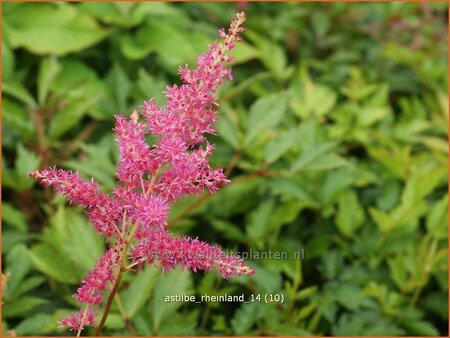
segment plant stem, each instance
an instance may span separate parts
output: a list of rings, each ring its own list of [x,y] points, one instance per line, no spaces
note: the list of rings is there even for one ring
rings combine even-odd
[[[104,325],[107,317],[109,313],[110,308],[115,295],[118,290],[121,280],[125,271],[121,268],[115,282],[113,287],[109,295],[105,308],[104,312],[98,327],[97,328],[95,334],[95,336],[99,336]]]
[[[75,337],[80,337],[81,333],[81,332],[83,329],[84,322],[86,318],[88,309],[89,307],[89,305],[87,305],[84,311],[79,330],[77,332],[77,336]]]
[[[117,275],[116,279],[110,293],[100,322],[95,332],[95,336],[99,336],[104,325],[107,317],[109,313],[112,302],[119,288],[122,277],[126,270],[125,268],[127,259],[127,254],[129,246],[132,240],[137,229],[137,225],[134,225],[128,237],[123,245],[123,250],[121,256],[119,271]]]

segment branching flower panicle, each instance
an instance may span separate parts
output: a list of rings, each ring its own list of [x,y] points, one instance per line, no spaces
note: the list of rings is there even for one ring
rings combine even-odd
[[[106,236],[112,244],[78,288],[74,298],[85,306],[78,312],[65,317],[59,322],[60,326],[67,326],[79,334],[86,325],[95,326],[95,311],[105,303],[105,292],[111,289],[104,308],[108,309],[126,266],[140,266],[145,263],[159,264],[164,272],[179,266],[195,271],[217,269],[224,278],[243,274],[252,275],[254,270],[246,266],[239,257],[226,254],[220,248],[190,237],[175,238],[167,229],[168,208],[179,197],[191,194],[197,195],[206,189],[212,194],[229,182],[221,168],[211,168],[208,159],[214,147],[206,141],[205,134],[215,134],[216,109],[218,105],[215,101],[217,88],[228,78],[232,79],[231,70],[227,65],[234,60],[227,54],[240,39],[238,34],[244,31],[245,13],[240,13],[232,21],[229,30],[219,29],[220,42],[210,45],[208,52],[197,57],[197,68],[189,69],[187,65],[178,69],[183,84],[166,87],[167,105],[161,108],[152,100],[144,102],[142,113],[133,112],[129,120],[123,116],[117,116],[114,130],[119,149],[120,160],[117,171],[118,184],[110,196],[102,192],[93,180],[85,182],[78,173],[55,168],[36,171],[30,175],[64,195],[72,202],[84,207],[90,220],[100,234]],[[148,133],[156,137],[155,144],[151,146],[146,143],[145,138]],[[101,330],[107,315],[106,309],[96,332]]]

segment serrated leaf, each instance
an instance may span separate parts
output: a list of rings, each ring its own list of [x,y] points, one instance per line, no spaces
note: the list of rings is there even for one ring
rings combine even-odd
[[[66,3],[54,4],[44,4],[26,3],[14,8],[4,17],[5,33],[12,47],[15,48],[23,47],[35,54],[53,54],[58,56],[81,50],[98,42],[104,38],[109,34],[109,30],[101,27],[97,23],[93,18],[79,10],[75,5]]]
[[[33,109],[36,109],[37,105],[36,101],[35,100],[25,87],[21,84],[17,82],[13,81],[10,81],[2,83],[2,90],[4,93],[9,95],[15,98],[23,103],[27,106]]]
[[[51,315],[42,313],[38,313],[38,314],[28,317],[24,320],[20,322],[20,324],[15,327],[15,333],[19,336],[26,336],[35,335],[39,334],[46,333],[45,329],[50,321],[51,321],[52,317]]]
[[[258,318],[258,313],[260,312],[259,308],[261,305],[257,302],[253,303],[246,304],[246,303],[242,304],[239,308],[235,313],[231,321],[231,325],[236,335],[241,335],[248,331],[254,324]]]
[[[153,290],[151,302],[151,314],[154,332],[158,332],[164,320],[168,319],[184,303],[180,302],[167,302],[165,299],[166,296],[181,294],[190,294],[192,286],[191,274],[188,270],[181,271],[177,269],[166,273],[160,276]]]
[[[338,210],[336,214],[335,221],[336,225],[338,229],[345,237],[350,238],[364,222],[364,212],[362,207],[358,200],[358,196],[352,191],[348,191],[340,195],[338,199]]]
[[[58,138],[77,124],[83,117],[87,112],[90,109],[98,102],[101,96],[99,95],[95,95],[91,97],[84,100],[70,102],[70,104],[60,111],[59,111],[57,115],[53,117],[50,123],[48,134],[50,138],[54,139]]]
[[[300,137],[300,133],[298,128],[293,128],[286,131],[280,135],[272,139],[267,145],[265,149],[264,158],[266,162],[271,163],[277,160],[292,147],[299,142]]]
[[[277,94],[270,94],[259,99],[250,107],[246,140],[247,145],[251,143],[257,136],[278,125],[284,116],[286,109],[286,95],[282,92]]]
[[[426,227],[428,231],[434,238],[439,239],[444,239],[448,237],[448,194],[446,194],[437,202],[436,202],[427,216],[426,223]]]
[[[268,199],[260,204],[254,211],[250,213],[248,223],[246,227],[246,232],[249,238],[253,240],[258,241],[262,240],[268,232],[268,228],[270,217],[273,211],[275,204],[273,199]]]
[[[239,141],[238,130],[237,128],[229,118],[225,115],[221,115],[217,124],[217,130],[219,135],[226,141],[236,150],[239,146]]]
[[[78,268],[86,271],[91,270],[97,260],[104,252],[104,243],[100,236],[90,223],[86,221],[86,219],[74,211],[74,210],[62,208],[63,212],[63,221],[64,223],[59,226],[64,227],[66,238],[71,240],[62,241],[58,243],[61,249],[62,253],[69,257],[70,261],[77,264]]]
[[[73,265],[69,260],[69,259],[53,248],[45,244],[36,244],[30,251],[30,256],[34,266],[37,270],[52,278],[63,283],[74,284],[79,283],[81,275],[75,271]]]
[[[6,42],[3,39],[2,44],[2,79],[5,81],[9,80],[13,75],[15,63],[15,59],[14,54]]]
[[[2,100],[2,121],[4,124],[21,133],[24,140],[28,140],[33,135],[34,129],[34,125],[32,120],[29,115],[23,107],[15,103],[11,100],[7,98],[3,97]]]
[[[53,81],[60,71],[61,67],[56,58],[54,57],[49,57],[42,60],[40,66],[38,76],[38,101],[41,106],[43,106],[49,90],[51,82]]]
[[[18,209],[14,208],[10,203],[3,203],[2,206],[2,221],[5,223],[13,226],[18,230],[23,233],[26,232],[27,228],[26,217],[24,213]]]
[[[15,165],[15,171],[17,175],[21,179],[28,179],[29,173],[39,168],[41,161],[40,157],[33,152],[27,149],[20,143],[17,147],[17,157]],[[33,183],[35,181],[30,178]]]
[[[316,146],[301,153],[299,157],[295,160],[291,167],[291,171],[300,171],[313,164],[323,156],[330,152],[334,148],[338,145],[334,142],[329,142],[327,143],[323,143]]]
[[[31,296],[25,296],[18,299],[13,302],[5,304],[3,309],[2,314],[4,318],[19,317],[26,317],[27,313],[39,306],[48,303],[48,300],[42,298]]]
[[[292,92],[290,105],[298,116],[306,120],[311,115],[318,117],[323,116],[330,112],[335,105],[337,98],[336,93],[327,87],[313,82],[310,78],[306,71],[301,73],[300,79],[292,85]]]
[[[6,294],[7,298],[12,299],[17,295],[17,290],[20,286],[25,276],[31,268],[31,263],[29,255],[26,246],[22,244],[17,244],[19,245],[14,246],[12,250],[6,257],[6,261],[7,265],[6,272],[8,275],[8,282],[6,290]]]
[[[121,293],[121,299],[123,299],[123,303],[126,313],[128,317],[132,318],[147,301],[150,298],[152,289],[161,273],[157,268],[149,266],[142,270],[131,282],[128,287],[125,291]]]

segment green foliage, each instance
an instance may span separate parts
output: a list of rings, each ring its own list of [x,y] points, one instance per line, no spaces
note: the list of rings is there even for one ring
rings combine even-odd
[[[35,184],[28,172],[53,165],[79,171],[86,178],[92,177],[108,192],[114,187],[117,153],[112,134],[113,114],[129,114],[150,97],[163,104],[165,85],[177,82],[177,66],[193,62],[240,7],[245,5],[248,19],[245,41],[235,46],[234,80],[219,90],[218,135],[209,138],[216,146],[211,165],[229,168],[231,183],[214,195],[183,198],[171,210],[170,227],[175,234],[187,234],[217,243],[231,251],[254,255],[247,260],[257,274],[224,280],[215,272],[203,274],[177,270],[163,274],[153,266],[125,275],[119,294],[121,302],[114,302],[103,333],[109,335],[347,335],[448,336],[448,145],[447,45],[447,3],[395,3],[349,4],[287,3],[154,3],[148,2],[18,3],[2,3],[2,126],[2,185],[3,334],[28,335],[62,335],[56,324],[60,317],[77,308],[72,293],[106,247],[80,209],[65,205],[63,199]],[[202,302],[167,302],[164,296],[179,295],[244,295],[248,303]],[[266,301],[279,295],[284,301]]]

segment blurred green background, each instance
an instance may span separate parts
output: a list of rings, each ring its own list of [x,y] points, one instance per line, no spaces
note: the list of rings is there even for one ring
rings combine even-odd
[[[80,171],[84,177],[94,177],[107,192],[114,186],[117,153],[112,131],[114,114],[127,114],[151,97],[163,103],[165,84],[178,83],[177,65],[194,64],[196,56],[217,38],[217,29],[226,26],[237,11],[246,10],[248,21],[244,41],[235,48],[234,80],[219,90],[220,116],[218,136],[209,139],[217,145],[211,165],[225,167],[233,183],[212,196],[182,198],[172,209],[170,227],[174,234],[195,236],[234,251],[257,251],[304,252],[303,260],[247,260],[258,273],[225,281],[217,273],[161,272],[152,267],[127,276],[120,292],[124,308],[121,312],[114,303],[103,335],[448,335],[448,258],[447,237],[448,187],[447,3],[437,3],[91,3],[2,3],[2,32],[2,234],[3,334],[28,335],[69,334],[55,326],[58,319],[78,306],[71,294],[105,248],[81,210],[27,177],[29,171],[54,165]],[[284,295],[284,303],[208,303],[165,303],[164,295],[187,294]]]

